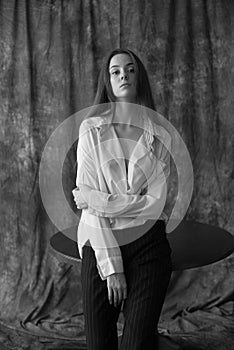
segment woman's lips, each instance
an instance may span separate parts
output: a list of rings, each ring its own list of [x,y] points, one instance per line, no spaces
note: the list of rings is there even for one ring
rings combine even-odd
[[[127,87],[131,85],[129,83],[125,83],[121,85],[120,84],[120,88],[125,87]]]

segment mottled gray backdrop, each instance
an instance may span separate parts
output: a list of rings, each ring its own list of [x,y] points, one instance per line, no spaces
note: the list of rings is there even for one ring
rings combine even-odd
[[[16,349],[29,349],[31,343],[36,342],[33,349],[52,349],[52,344],[60,345],[70,339],[75,343],[84,340],[84,323],[80,290],[80,264],[72,268],[69,261],[63,262],[49,252],[48,240],[56,229],[47,217],[41,201],[38,182],[40,158],[45,144],[54,129],[66,118],[77,111],[92,104],[103,56],[110,50],[120,46],[130,48],[138,54],[145,64],[148,71],[157,110],[170,120],[181,134],[190,152],[194,167],[195,185],[193,198],[187,217],[191,219],[225,228],[234,234],[234,165],[234,136],[234,2],[229,0],[59,0],[0,0],[0,160],[1,164],[0,183],[0,231],[0,293],[1,323],[9,328],[25,331],[25,337],[19,341],[20,333],[8,338],[3,335],[5,345],[18,343]],[[173,274],[160,326],[170,331],[173,338],[189,349],[231,349],[234,327],[233,319],[234,271],[233,255],[221,262],[205,267]],[[76,163],[75,144],[67,158],[64,168],[64,188],[68,199],[75,210],[70,193],[75,184]],[[26,336],[26,332],[45,336],[37,339]]]

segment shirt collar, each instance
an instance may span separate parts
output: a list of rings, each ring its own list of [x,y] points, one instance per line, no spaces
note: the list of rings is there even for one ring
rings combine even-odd
[[[143,123],[145,141],[147,146],[149,150],[153,150],[153,148],[154,136],[158,136],[160,138],[162,136],[157,127],[157,126],[151,119],[147,114],[147,112],[144,106],[140,106],[140,107],[142,111],[141,115]],[[112,124],[113,114],[110,109],[102,114],[100,118],[99,117],[95,126],[99,129],[99,134],[101,138],[107,131],[111,125]],[[156,110],[155,113],[157,113]]]

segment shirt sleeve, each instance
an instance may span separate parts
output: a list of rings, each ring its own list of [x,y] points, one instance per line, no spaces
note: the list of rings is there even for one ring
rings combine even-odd
[[[166,147],[162,147],[160,153],[160,159],[157,159],[155,168],[147,184],[147,193],[143,195],[139,194],[110,194],[94,190],[90,192],[88,207],[89,212],[97,216],[112,218],[113,217],[135,217],[139,216],[145,219],[154,219],[160,216],[165,205],[167,193],[167,182],[170,172],[170,143]]]
[[[95,256],[97,261],[97,267],[102,280],[106,279],[111,274],[124,271],[121,251],[111,229],[109,219],[102,217],[98,217],[88,213],[90,220],[85,220],[90,222],[90,226],[87,231],[82,234],[87,234],[87,240],[89,239],[91,245],[95,252]],[[91,146],[89,143],[89,131],[80,133],[77,150],[77,160],[78,164],[76,182],[77,187],[82,184],[87,185],[97,190],[99,189],[98,177],[96,175],[96,170],[95,161],[93,158],[93,153],[88,152]]]

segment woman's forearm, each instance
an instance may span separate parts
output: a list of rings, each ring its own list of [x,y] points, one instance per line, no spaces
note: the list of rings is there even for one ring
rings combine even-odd
[[[134,217],[141,216],[145,219],[154,219],[157,212],[161,212],[165,204],[166,196],[166,190],[165,186],[159,189],[154,195],[144,194],[145,195],[135,194],[107,194],[100,192],[92,191],[90,197],[90,201],[88,205],[88,211],[92,214],[98,216],[111,218],[120,217]]]

